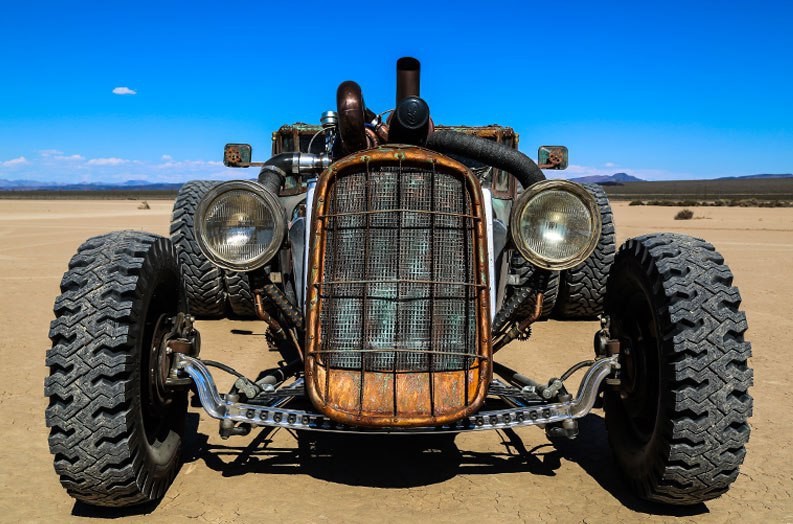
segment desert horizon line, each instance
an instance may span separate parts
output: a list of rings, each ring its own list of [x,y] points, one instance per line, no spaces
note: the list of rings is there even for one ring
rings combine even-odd
[[[79,187],[94,186],[126,188],[133,187],[160,186],[179,187],[190,179],[201,178],[216,180],[229,180],[229,175],[225,173],[214,173],[212,174],[184,174],[185,180],[160,180],[148,178],[130,178],[123,180],[83,180],[71,181],[39,180],[28,178],[10,178],[0,177],[0,190],[15,190]],[[764,179],[785,178],[793,178],[793,173],[759,173],[750,175],[690,178],[649,180],[620,171],[609,175],[597,175],[567,176],[562,172],[553,172],[549,178],[560,178],[587,183],[609,183],[628,184],[636,182],[650,183],[655,182],[675,182]]]

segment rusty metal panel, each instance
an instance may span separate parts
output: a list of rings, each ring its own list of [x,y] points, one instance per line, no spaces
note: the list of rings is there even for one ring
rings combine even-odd
[[[226,144],[224,148],[224,160],[223,162],[226,167],[249,167],[252,160],[252,147],[248,144]]]
[[[447,125],[436,125],[434,130],[448,130],[477,136],[488,139],[495,139],[500,136],[508,139],[518,136],[512,128],[495,124],[484,126]]]
[[[309,274],[306,370],[309,395],[319,410],[338,422],[362,426],[408,426],[446,423],[476,411],[484,399],[491,375],[490,319],[486,231],[481,189],[472,172],[456,161],[433,152],[415,147],[393,146],[358,152],[329,167],[320,177],[315,194],[314,222]]]
[[[285,152],[309,152],[309,144],[314,136],[322,130],[321,125],[316,125],[301,123],[294,123],[296,124],[282,126],[276,131],[272,133],[272,156]],[[288,175],[280,194],[282,196],[290,196],[305,193],[306,187],[305,182],[293,175]],[[317,153],[323,151],[325,142],[318,138],[311,147],[311,152]]]
[[[323,129],[320,125],[301,123],[282,126],[272,134],[272,155],[294,151],[309,152],[308,144],[313,137]],[[497,125],[479,126],[454,126],[436,125],[434,130],[448,130],[477,136],[502,143],[514,149],[518,148],[519,135],[511,128]],[[486,177],[482,180],[484,187],[490,188],[494,198],[505,199],[513,199],[517,192],[518,187],[514,177],[501,170],[490,168]],[[293,176],[288,176],[281,196],[288,196],[305,192],[305,184]],[[310,152],[320,152],[324,145],[324,140],[316,139]]]

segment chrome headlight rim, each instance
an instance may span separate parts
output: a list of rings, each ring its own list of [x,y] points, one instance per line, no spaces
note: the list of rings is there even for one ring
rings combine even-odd
[[[602,229],[600,210],[596,200],[582,185],[566,180],[546,180],[535,183],[521,193],[514,204],[510,219],[510,229],[513,242],[520,253],[526,260],[535,266],[545,270],[560,271],[573,268],[586,260],[594,251],[598,244]],[[566,192],[575,196],[586,206],[592,218],[593,229],[585,249],[576,255],[560,261],[548,260],[530,249],[520,233],[520,223],[523,212],[530,201],[541,193],[552,190]]]
[[[194,220],[195,236],[199,249],[205,257],[218,267],[232,271],[245,272],[254,270],[263,267],[276,255],[283,245],[287,227],[285,213],[277,196],[255,181],[245,180],[233,180],[219,183],[207,192],[199,203]],[[243,263],[234,263],[219,256],[206,245],[205,234],[205,219],[207,212],[216,199],[226,193],[235,190],[249,191],[264,201],[273,217],[273,238],[269,246],[258,256],[254,259]]]

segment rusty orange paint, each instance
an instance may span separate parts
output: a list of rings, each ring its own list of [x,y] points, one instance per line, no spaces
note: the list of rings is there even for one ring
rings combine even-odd
[[[487,264],[488,254],[483,196],[479,182],[466,166],[450,158],[422,148],[410,146],[387,146],[354,153],[333,164],[320,175],[315,191],[308,275],[307,320],[305,366],[308,396],[316,408],[331,419],[344,424],[366,427],[401,427],[443,425],[473,414],[482,407],[492,375],[492,350],[490,332],[490,303]],[[473,213],[478,219],[473,222],[474,266],[472,270],[477,288],[474,307],[477,313],[476,335],[477,349],[475,361],[468,370],[435,372],[382,372],[327,368],[318,352],[321,345],[320,313],[322,300],[319,285],[323,280],[324,258],[326,237],[324,217],[327,213],[328,197],[333,183],[339,174],[366,163],[426,167],[428,163],[441,168],[446,172],[458,174],[465,183],[471,199]]]

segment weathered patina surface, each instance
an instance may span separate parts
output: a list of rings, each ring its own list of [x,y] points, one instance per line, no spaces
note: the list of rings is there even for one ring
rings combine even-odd
[[[297,151],[302,152],[321,153],[324,149],[325,143],[321,133],[324,129],[320,125],[301,123],[281,126],[278,130],[272,133],[272,154]],[[460,158],[459,160],[470,168],[474,169],[483,186],[490,189],[494,198],[512,200],[517,191],[517,185],[514,178],[505,171],[469,160]],[[493,124],[485,126],[455,126],[435,125],[435,131],[449,130],[477,136],[502,143],[513,149],[518,149],[519,135],[512,128]],[[305,182],[301,182],[298,178],[290,175],[286,179],[281,195],[286,196],[304,193],[306,189]]]
[[[452,159],[421,148],[392,146],[355,153],[333,165],[319,177],[314,199],[312,244],[308,272],[306,379],[309,396],[322,412],[336,421],[359,426],[421,426],[447,423],[478,411],[484,400],[491,377],[490,306],[485,215],[480,184],[470,169]],[[362,172],[368,176],[335,192],[348,176]],[[338,199],[353,196],[360,207],[340,209]],[[458,188],[436,196],[435,191],[456,184]],[[397,187],[383,187],[382,182],[390,179]],[[466,204],[454,207],[455,198],[461,198]]]

